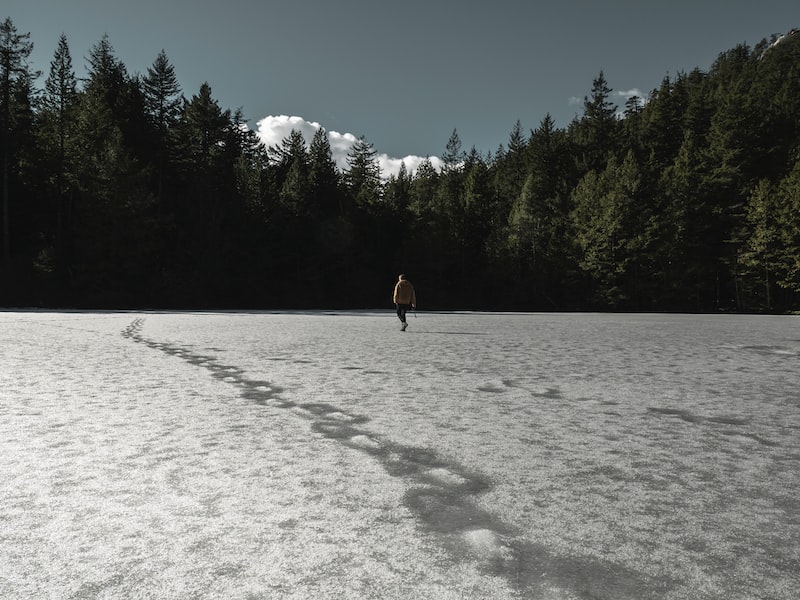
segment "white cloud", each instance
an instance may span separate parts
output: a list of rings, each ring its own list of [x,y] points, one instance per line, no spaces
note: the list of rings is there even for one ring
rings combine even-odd
[[[262,142],[268,146],[279,146],[283,139],[287,138],[293,130],[297,130],[302,134],[308,145],[311,141],[316,131],[320,129],[320,123],[307,121],[301,117],[281,115],[275,116],[270,115],[257,122],[257,133]]]
[[[628,90],[617,90],[612,93],[612,98],[621,98],[626,100],[634,96],[644,100],[644,96],[638,88],[633,88]],[[576,96],[573,96],[568,99],[568,105],[573,106],[582,105],[585,100]]]
[[[641,108],[647,103],[647,99],[643,97],[641,91],[637,88],[633,88],[627,91],[621,90],[616,91],[614,95],[619,98],[624,99],[624,103],[626,103],[633,98],[637,98],[637,106]],[[625,115],[625,110],[619,110],[617,114],[618,118],[622,119]]]
[[[268,146],[277,146],[295,130],[301,133],[307,145],[310,144],[316,132],[323,126],[319,123],[307,120],[300,116],[271,115],[258,120],[256,132],[261,141]],[[378,153],[376,157],[383,177],[387,178],[391,175],[398,175],[401,163],[405,163],[406,169],[409,173],[414,173],[427,157],[410,155],[403,158],[393,158],[384,153]],[[347,167],[347,155],[358,138],[350,133],[341,133],[334,131],[327,131],[333,159],[339,169],[344,171]],[[441,167],[441,160],[437,157],[428,157],[432,164],[438,171]]]
[[[626,100],[633,97],[644,98],[640,90],[635,88],[628,90],[617,90],[614,94],[615,96],[626,99]]]
[[[343,134],[335,131],[329,131],[328,136],[329,142],[333,159],[340,170],[344,171],[347,167],[347,156],[353,146],[358,139],[355,135],[348,133]]]
[[[404,163],[408,173],[413,174],[426,159],[430,161],[435,170],[441,171],[443,163],[440,158],[435,156],[425,157],[410,155],[403,158],[394,158],[390,157],[386,154],[377,154],[377,159],[382,172],[387,179],[390,174],[398,175],[402,163]]]

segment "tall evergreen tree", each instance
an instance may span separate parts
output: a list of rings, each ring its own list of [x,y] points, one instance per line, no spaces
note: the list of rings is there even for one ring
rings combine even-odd
[[[117,57],[107,35],[91,48],[87,61],[87,77],[80,98],[78,117],[81,137],[80,146],[84,155],[80,160],[84,185],[92,185],[96,174],[101,173],[107,167],[113,169],[112,162],[123,154],[133,154],[130,142],[134,134],[134,127],[142,115],[133,113],[140,107],[131,103],[136,92],[131,89],[137,87],[137,82],[129,78],[126,67]]]
[[[778,189],[778,204],[779,235],[781,264],[778,283],[782,288],[790,290],[796,293],[800,293],[800,159],[798,159],[789,174],[780,181]]]
[[[126,121],[126,93],[131,82],[124,64],[117,57],[107,34],[90,49],[87,59],[87,76],[84,95],[90,104],[85,112],[94,109],[106,114],[98,115],[98,120],[106,118],[109,122],[120,129]],[[86,124],[92,129],[91,123]]]
[[[412,180],[410,188],[410,208],[415,217],[421,220],[427,220],[433,213],[433,203],[436,190],[438,186],[439,174],[434,167],[430,159],[426,158],[417,168]]]
[[[208,83],[204,82],[190,99],[184,99],[180,117],[171,130],[170,141],[171,162],[177,170],[180,192],[175,206],[176,222],[180,235],[169,240],[173,260],[171,276],[181,289],[179,298],[187,294],[197,302],[214,303],[225,297],[235,296],[240,285],[235,281],[243,274],[236,247],[241,234],[240,223],[246,203],[236,186],[242,182],[240,169],[242,156],[242,123],[232,115],[230,110],[221,108]]]
[[[285,173],[280,189],[279,194],[282,204],[295,216],[310,216],[312,209],[310,205],[310,180],[309,157],[303,136],[299,131],[293,130],[288,139],[284,141],[284,145],[282,149]]]
[[[386,183],[384,191],[384,199],[388,208],[398,219],[405,220],[409,211],[410,201],[411,201],[410,194],[412,182],[412,177],[408,172],[404,161],[401,164],[397,175],[392,174]]]
[[[685,76],[679,75],[673,83],[668,76],[664,78],[659,89],[652,94],[645,115],[644,123],[646,130],[645,136],[650,155],[648,159],[653,170],[659,171],[673,162],[683,139],[683,124],[688,102],[688,97],[686,91]]]
[[[780,214],[779,197],[770,181],[765,179],[760,181],[748,200],[746,208],[746,217],[749,227],[749,233],[740,256],[740,263],[755,272],[757,278],[761,280],[763,287],[759,286],[763,293],[763,307],[768,311],[772,311],[772,289],[776,279],[782,275],[781,253],[783,248],[780,238]]]
[[[68,138],[74,131],[74,111],[78,100],[77,81],[73,67],[68,41],[65,35],[61,34],[53,59],[50,64],[50,71],[45,83],[45,89],[41,100],[39,117],[43,128],[51,136],[46,139],[45,144],[56,159],[56,169],[58,178],[63,180],[63,174]]]
[[[616,154],[617,138],[617,132],[616,105],[609,99],[612,91],[602,71],[593,82],[590,96],[584,98],[584,114],[575,124],[573,135],[575,135],[579,151],[577,158],[580,171],[584,173],[593,169],[599,171],[604,169],[608,159]]]
[[[462,150],[462,143],[456,129],[454,129],[447,143],[445,151],[442,156],[443,168],[443,172],[447,173],[447,172],[460,169],[461,168],[466,157]]]
[[[176,121],[180,111],[181,103],[181,89],[175,74],[174,68],[167,57],[165,51],[161,50],[151,67],[147,68],[147,75],[142,79],[146,113],[154,126],[164,138],[169,129]]]
[[[66,36],[62,34],[52,60],[40,106],[38,134],[42,157],[43,169],[48,173],[46,194],[50,197],[50,203],[55,205],[55,237],[52,250],[55,254],[53,261],[60,287],[64,288],[68,283],[71,248],[72,218],[77,166],[76,147],[78,94],[76,77],[73,68],[70,50]]]
[[[612,157],[603,173],[589,171],[575,188],[573,217],[577,238],[583,251],[581,266],[595,282],[595,298],[602,304],[614,307],[636,306],[637,276],[645,275],[636,272],[639,228],[636,219],[641,190],[641,176],[633,154],[629,152],[622,164]]]
[[[508,148],[499,148],[492,168],[493,180],[493,198],[491,204],[493,210],[490,218],[493,225],[488,244],[488,252],[495,257],[502,256],[507,245],[508,235],[508,219],[513,207],[521,192],[528,175],[528,164],[527,141],[524,135],[521,122],[517,120],[509,135]]]
[[[198,171],[206,177],[219,174],[214,171],[215,164],[223,155],[227,132],[231,122],[231,110],[223,110],[213,96],[211,86],[206,82],[200,86],[199,91],[188,100],[184,99],[179,121],[176,125],[176,139],[180,145],[176,150],[184,159],[184,167],[192,171]]]
[[[493,226],[493,216],[495,212],[494,201],[495,197],[492,189],[490,169],[486,161],[478,157],[474,147],[466,159],[467,170],[465,174],[463,197],[465,217],[465,231],[464,235],[465,247],[470,251],[469,262],[474,265],[476,272],[485,263],[486,243]]]
[[[211,220],[206,220],[206,224],[215,227],[214,222],[218,225],[222,207],[220,203],[225,192],[225,184],[232,181],[231,164],[227,155],[231,120],[230,110],[223,110],[213,95],[210,85],[206,82],[201,85],[199,91],[188,100],[184,99],[180,118],[173,128],[172,135],[172,151],[181,176],[185,203],[190,197],[199,215],[186,206],[184,215],[189,217],[189,212],[196,213],[191,216],[193,220],[203,215]]]
[[[313,212],[311,204],[310,164],[309,151],[302,133],[294,128],[288,136],[283,139],[279,145],[268,149],[270,160],[270,175],[273,194],[278,201],[280,209],[292,217],[301,216],[308,216]]]
[[[501,218],[506,218],[512,204],[519,194],[527,176],[527,141],[523,132],[521,122],[517,120],[509,135],[507,148],[498,151],[498,159],[495,163],[495,187],[500,204]]]
[[[434,209],[437,214],[442,235],[446,237],[451,237],[459,243],[463,243],[463,200],[464,168],[465,156],[461,148],[461,140],[456,130],[454,130],[447,143],[445,151],[442,156],[442,168],[439,180],[439,184],[434,197]]]
[[[241,110],[237,109],[234,113],[230,130],[231,148],[234,154],[235,170],[235,186],[238,193],[252,218],[258,220],[265,215],[265,208],[268,191],[267,174],[269,163],[268,150],[255,132],[248,127]]]
[[[351,197],[358,208],[365,210],[370,210],[375,208],[382,197],[382,186],[380,169],[377,159],[377,153],[371,143],[367,142],[365,138],[361,135],[347,154],[347,168],[344,173],[344,182]]]
[[[528,177],[509,215],[508,224],[509,254],[522,298],[542,300],[551,305],[555,302],[552,298],[559,286],[559,279],[565,278],[573,252],[568,229],[570,164],[572,160],[563,131],[557,130],[551,117],[547,114],[530,138],[527,151]]]
[[[150,191],[149,178],[141,157],[145,150],[138,143],[145,125],[138,80],[129,77],[125,66],[116,56],[107,35],[91,48],[87,61],[87,79],[77,108],[79,133],[77,146],[80,150],[77,172],[77,195],[74,214],[74,269],[76,285],[90,291],[88,295],[94,302],[116,303],[128,298],[144,299],[150,292],[149,282],[154,268],[153,261],[158,252],[158,229],[153,220],[154,198]]]
[[[31,71],[26,62],[33,49],[33,44],[30,40],[30,33],[20,34],[10,18],[6,18],[0,25],[0,152],[2,187],[2,212],[0,216],[2,223],[2,256],[3,266],[7,265],[11,257],[11,188],[12,166],[20,152],[20,140],[24,139],[30,134],[22,128],[30,124],[31,102],[31,83],[37,74]]]
[[[178,120],[182,100],[180,87],[173,67],[170,63],[163,49],[156,58],[152,66],[148,68],[146,76],[142,80],[142,86],[145,112],[151,125],[155,132],[156,162],[157,166],[156,196],[160,199],[162,195],[165,164],[168,154],[168,148],[169,132]]]
[[[327,132],[322,127],[316,131],[309,147],[309,180],[311,200],[315,212],[327,217],[343,214],[343,209],[340,186],[340,176],[332,156],[332,152]]]

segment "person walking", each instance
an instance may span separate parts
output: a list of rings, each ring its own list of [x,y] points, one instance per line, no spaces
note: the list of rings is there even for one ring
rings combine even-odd
[[[405,274],[400,274],[398,281],[394,287],[393,300],[396,306],[397,315],[401,322],[401,331],[405,331],[408,325],[406,318],[406,313],[409,308],[416,308],[416,301],[415,288],[407,278]]]

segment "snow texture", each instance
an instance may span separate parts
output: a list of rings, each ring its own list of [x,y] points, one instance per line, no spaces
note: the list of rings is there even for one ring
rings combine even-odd
[[[0,319],[0,598],[425,598],[664,599],[793,598],[800,587],[800,401],[799,384],[800,320],[788,316],[420,313],[402,333],[393,313],[222,313],[6,311]]]

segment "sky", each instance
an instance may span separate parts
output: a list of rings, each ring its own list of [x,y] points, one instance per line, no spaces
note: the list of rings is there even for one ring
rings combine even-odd
[[[61,34],[66,34],[77,76],[85,73],[85,58],[106,33],[116,54],[131,73],[145,73],[163,48],[175,70],[185,96],[192,97],[206,81],[223,110],[241,108],[252,129],[269,145],[277,144],[295,128],[309,139],[320,126],[330,134],[335,157],[341,166],[352,141],[362,136],[375,147],[384,170],[397,170],[402,159],[411,171],[423,158],[441,156],[454,129],[467,152],[474,146],[482,155],[498,150],[519,120],[525,132],[536,129],[548,113],[560,128],[582,113],[584,99],[601,70],[621,108],[631,94],[644,97],[668,77],[697,68],[707,71],[719,54],[741,43],[750,45],[800,26],[800,5],[794,0],[674,0],[667,2],[620,0],[495,0],[488,2],[413,0],[389,3],[382,0],[246,0],[169,2],[164,0],[3,0],[0,19],[11,18],[19,33],[30,33],[34,48],[29,63],[43,72],[42,85]]]

